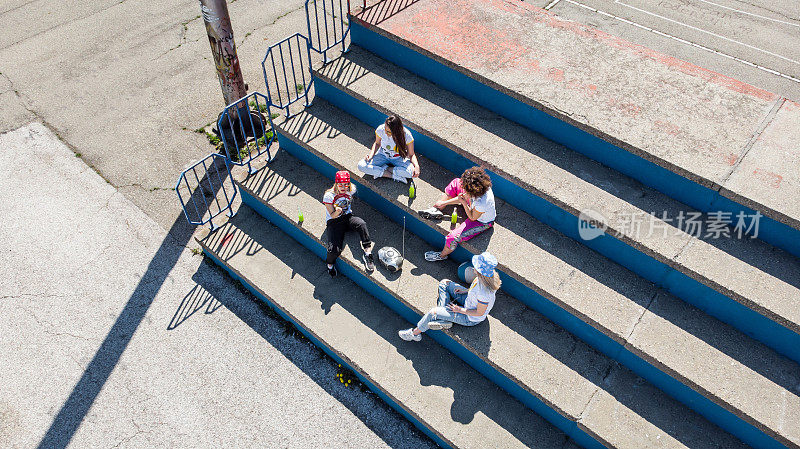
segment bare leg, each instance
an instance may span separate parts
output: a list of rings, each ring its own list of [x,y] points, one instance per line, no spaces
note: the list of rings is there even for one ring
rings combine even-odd
[[[446,245],[445,245],[440,253],[442,257],[446,257],[447,256],[454,251],[457,246],[456,244],[451,245],[454,247],[450,248]]]
[[[445,193],[443,193],[433,206],[440,210],[447,206],[449,204],[442,204],[454,199],[455,198],[450,196]]]

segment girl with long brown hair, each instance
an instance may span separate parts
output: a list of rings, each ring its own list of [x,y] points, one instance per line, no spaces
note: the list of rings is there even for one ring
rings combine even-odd
[[[376,179],[381,177],[390,178],[400,182],[407,183],[408,179],[419,176],[420,168],[418,160],[414,150],[414,138],[408,129],[404,127],[400,118],[395,115],[390,115],[385,122],[375,130],[375,140],[370,151],[363,160],[359,162],[358,169],[367,175],[371,175]]]

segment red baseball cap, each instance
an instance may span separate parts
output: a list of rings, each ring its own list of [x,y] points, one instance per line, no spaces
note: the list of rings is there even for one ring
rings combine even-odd
[[[350,175],[348,171],[337,171],[335,175],[335,183],[350,183]]]

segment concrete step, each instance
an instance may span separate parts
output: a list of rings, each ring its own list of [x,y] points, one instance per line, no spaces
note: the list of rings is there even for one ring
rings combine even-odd
[[[757,239],[708,235],[695,236],[693,229],[676,227],[677,217],[699,213],[662,193],[565,147],[356,46],[352,46],[350,52],[317,71],[317,94],[368,123],[377,123],[390,113],[399,114],[418,137],[416,144],[417,150],[456,172],[474,164],[485,165],[495,174],[495,193],[521,209],[682,298],[800,362],[800,308],[796,305],[800,292],[800,259]],[[579,231],[579,216],[586,210],[599,212],[608,226],[604,235],[583,239]],[[651,216],[652,211],[670,222]],[[650,218],[654,232],[648,232]]]
[[[747,442],[756,446],[774,447],[776,440],[794,448],[800,440],[800,431],[788,424],[793,414],[800,413],[800,367],[738,331],[659,289],[636,275],[502,201],[497,201],[498,218],[492,230],[464,244],[452,256],[459,261],[487,249],[498,257],[506,291],[605,353],[617,359],[656,385]],[[339,169],[353,170],[373,139],[373,128],[318,98],[314,105],[298,116],[276,125],[282,147],[327,176]],[[441,247],[450,224],[421,220],[413,211],[428,207],[454,175],[422,155],[422,176],[415,181],[417,197],[412,201],[407,197],[407,186],[387,180],[367,180],[354,173],[353,180],[369,188],[362,190],[362,198],[400,224],[405,215],[407,228],[435,247]],[[426,264],[424,270],[435,269],[435,264]]]
[[[579,23],[564,20],[527,2],[495,0],[423,0],[393,8],[378,6],[352,18],[352,42],[565,145],[641,181],[701,211],[762,212],[759,237],[800,256],[800,203],[794,200],[800,193],[800,162],[797,151],[800,138],[800,106],[777,95],[631,43]]]
[[[331,279],[316,255],[273,226],[247,206],[242,206],[237,215],[221,228],[199,241],[205,253],[257,296],[297,327],[313,342],[338,361],[353,370],[366,385],[443,447],[464,448],[509,447],[532,447],[561,448],[569,438],[430,339],[414,344],[399,340],[396,331],[409,323],[345,277]]]
[[[738,441],[612,360],[596,351],[509,295],[499,292],[495,306],[486,322],[471,328],[457,326],[447,332],[426,332],[425,337],[432,337],[586,447],[729,447],[739,445]],[[456,278],[457,264],[453,261],[430,263],[424,260],[423,253],[433,247],[409,232],[403,244],[403,227],[364,202],[370,194],[362,183],[353,213],[367,219],[371,236],[378,247],[387,245],[405,249],[406,258],[401,275],[380,269],[370,274],[365,272],[357,236],[350,234],[340,264],[345,272],[374,296],[394,309],[408,310],[413,323],[435,304],[437,283],[443,278]],[[257,174],[241,182],[243,202],[257,201],[255,209],[289,231],[303,234],[298,240],[324,255],[325,225],[320,198],[332,182],[290,155],[282,154],[279,159]],[[294,218],[298,208],[304,212],[304,222],[300,226]],[[318,127],[331,137],[330,130]]]

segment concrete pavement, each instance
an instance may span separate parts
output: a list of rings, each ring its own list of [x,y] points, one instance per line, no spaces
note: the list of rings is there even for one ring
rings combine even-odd
[[[89,168],[41,124],[35,123],[0,136],[4,157],[0,163],[0,186],[7,195],[0,204],[0,237],[3,266],[0,281],[0,403],[0,447],[270,447],[431,447],[431,442],[373,395],[340,385],[335,375],[337,367],[310,343],[284,331],[284,324],[266,313],[214,266],[191,252],[184,241],[177,240]]]

